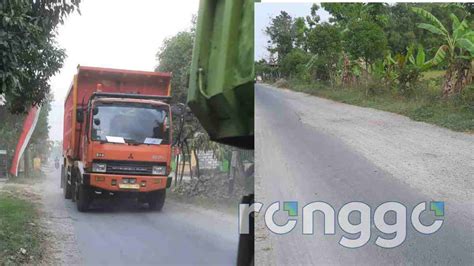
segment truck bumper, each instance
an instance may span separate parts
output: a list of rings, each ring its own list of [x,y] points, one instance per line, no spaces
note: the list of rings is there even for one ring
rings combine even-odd
[[[89,181],[90,186],[98,188],[109,191],[136,192],[149,192],[169,188],[171,184],[171,177],[165,176],[131,176],[123,175],[107,174],[89,173],[90,178]],[[123,179],[135,179],[135,184],[124,184]]]

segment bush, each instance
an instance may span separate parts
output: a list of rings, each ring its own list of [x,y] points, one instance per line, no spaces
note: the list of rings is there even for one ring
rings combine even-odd
[[[405,65],[404,67],[400,68],[397,70],[398,74],[397,78],[398,84],[398,91],[403,95],[412,95],[417,85],[421,72],[417,67],[410,65]]]
[[[308,61],[310,57],[310,55],[306,52],[300,49],[294,49],[289,53],[281,60],[280,65],[280,70],[282,75],[286,77],[298,77],[303,71],[304,73],[304,67]]]

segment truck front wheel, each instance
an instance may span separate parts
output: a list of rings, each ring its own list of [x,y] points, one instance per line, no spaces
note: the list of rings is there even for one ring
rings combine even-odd
[[[86,185],[82,184],[77,184],[78,188],[77,189],[77,195],[76,199],[77,209],[79,212],[83,212],[88,211],[91,200],[91,195],[90,190]]]
[[[152,192],[148,195],[148,202],[150,209],[154,210],[161,211],[164,205],[166,196],[166,189],[161,190]]]

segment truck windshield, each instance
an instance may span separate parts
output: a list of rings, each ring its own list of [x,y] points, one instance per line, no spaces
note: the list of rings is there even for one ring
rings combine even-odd
[[[166,107],[160,107],[151,105],[137,104],[116,104],[106,104],[102,103],[95,106],[92,113],[92,119],[91,136],[92,140],[96,140],[108,142],[123,142],[137,144],[169,144],[170,125],[169,116],[169,109]]]

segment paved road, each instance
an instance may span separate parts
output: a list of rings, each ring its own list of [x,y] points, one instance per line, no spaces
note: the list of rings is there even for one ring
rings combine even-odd
[[[321,215],[316,218],[315,235],[302,235],[301,221],[289,234],[276,236],[263,226],[263,214],[257,219],[256,264],[357,264],[361,265],[410,264],[472,265],[474,258],[474,224],[473,195],[474,159],[473,155],[474,139],[472,135],[457,133],[422,123],[415,122],[394,114],[342,104],[299,93],[256,85],[256,200],[267,204],[277,201],[298,200],[300,208],[311,201],[323,201],[329,203],[337,210],[347,202],[362,201],[371,206],[372,215],[377,206],[386,201],[399,201],[407,206],[409,216],[413,207],[422,201],[441,200],[446,202],[443,227],[433,235],[423,235],[414,231],[409,220],[407,224],[407,236],[404,244],[392,249],[380,248],[374,244],[376,237],[380,234],[372,224],[372,235],[367,245],[352,250],[338,245],[341,235],[349,236],[336,226],[336,235],[322,235]],[[433,213],[422,215],[422,223],[431,224],[434,218]],[[276,222],[285,222],[285,216],[278,213]],[[388,215],[387,222],[394,222],[394,216]],[[357,214],[351,221],[358,222]],[[388,238],[394,235],[383,235]]]
[[[238,240],[237,223],[238,217],[200,208],[195,208],[190,205],[168,201],[165,205],[163,212],[151,212],[129,203],[124,203],[120,209],[112,208],[106,203],[100,203],[96,205],[96,209],[87,213],[79,213],[74,203],[63,199],[62,192],[59,188],[59,172],[55,170],[48,175],[46,182],[42,184],[43,203],[50,221],[57,230],[56,239],[59,249],[56,253],[62,264],[111,265],[124,265],[153,264],[167,265],[171,264],[190,265],[198,264],[213,265],[234,265],[236,260]]]

